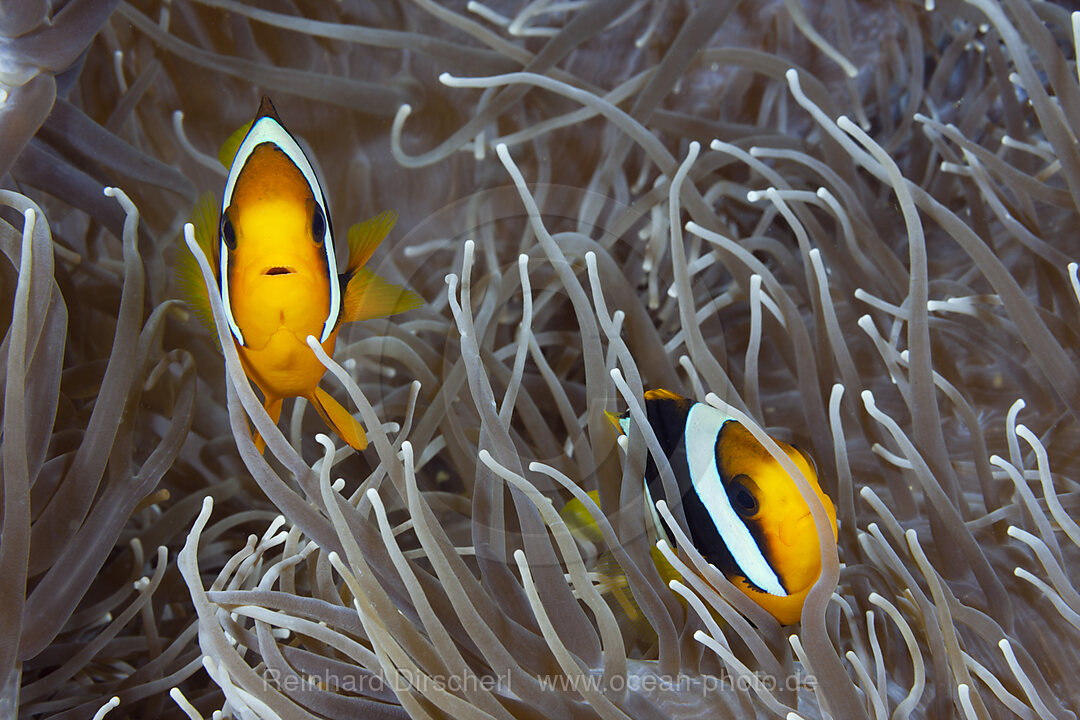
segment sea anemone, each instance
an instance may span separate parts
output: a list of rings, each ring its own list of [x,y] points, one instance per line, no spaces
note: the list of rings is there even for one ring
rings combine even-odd
[[[69,1],[60,8],[34,1],[0,18],[0,275],[4,287],[3,522],[0,538],[0,714],[13,717],[556,718],[782,717],[787,718],[1076,718],[1080,645],[1080,503],[1077,239],[1080,14],[1021,0],[910,3],[689,2],[349,3],[261,8],[227,0]],[[426,298],[420,310],[343,329],[334,359],[310,343],[328,370],[322,385],[362,420],[372,444],[363,454],[335,445],[302,399],[274,426],[246,378],[215,301],[216,339],[179,303],[171,268],[196,196],[224,184],[217,146],[251,116],[264,92],[312,152],[339,228],[392,207],[402,218],[373,265]],[[648,426],[618,444],[603,412],[641,412],[642,390],[660,386],[725,409],[744,423],[813,495],[770,436],[807,448],[840,519],[836,545],[813,499],[823,569],[797,624],[784,626],[740,593],[686,541],[680,507],[660,506],[675,543],[658,548],[681,576],[667,584],[654,564],[641,483],[648,455],[664,464]],[[573,532],[560,510],[573,497],[591,514],[592,541]]]

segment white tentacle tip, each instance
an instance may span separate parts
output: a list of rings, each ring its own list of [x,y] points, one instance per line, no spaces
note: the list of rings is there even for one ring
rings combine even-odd
[[[184,238],[186,243],[193,254],[198,250],[201,254],[201,248],[199,248],[194,235],[194,227],[192,223],[189,222],[184,224],[183,229]]]
[[[316,441],[329,451],[334,451],[334,444],[330,437],[325,434],[321,433],[316,433],[315,438]]]

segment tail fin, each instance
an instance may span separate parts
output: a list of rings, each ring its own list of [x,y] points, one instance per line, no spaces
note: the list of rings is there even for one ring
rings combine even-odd
[[[612,551],[599,549],[595,564],[596,588],[603,595],[609,597],[609,605],[621,626],[633,628],[632,635],[640,639],[652,638],[655,634],[634,597],[625,574]],[[560,512],[561,517],[574,537],[581,543],[599,546],[603,541],[601,531],[590,513],[582,502],[574,498],[569,501]],[[652,560],[665,585],[673,579],[679,579],[680,575],[656,547],[652,547],[650,552]],[[588,494],[599,505],[599,492],[594,490]]]
[[[354,418],[331,396],[320,388],[316,387],[314,393],[308,397],[324,422],[340,437],[349,445],[356,450],[365,450],[368,444],[365,431],[358,421]]]
[[[586,506],[576,498],[572,498],[559,513],[561,517],[576,540],[583,545],[595,547],[597,553],[594,570],[596,588],[602,595],[606,596],[620,626],[631,626],[635,628],[634,635],[642,636],[651,632],[643,615],[630,590],[626,576],[613,554],[608,550],[602,550],[603,538],[601,531]],[[588,493],[595,503],[599,504],[599,492],[595,490]]]

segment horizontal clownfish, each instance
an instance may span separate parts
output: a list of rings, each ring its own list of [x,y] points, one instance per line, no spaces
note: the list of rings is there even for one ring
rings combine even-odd
[[[196,239],[214,269],[226,320],[245,372],[263,394],[265,409],[276,424],[285,397],[306,397],[325,423],[353,448],[362,450],[368,445],[365,430],[334,398],[317,386],[326,370],[307,343],[307,336],[316,337],[330,357],[342,323],[388,316],[423,304],[417,294],[389,282],[363,267],[397,220],[392,210],[351,228],[347,234],[349,257],[344,274],[337,273],[334,239],[326,198],[305,153],[281,122],[270,99],[264,96],[254,119],[229,137],[218,156],[229,171],[220,207],[209,194],[197,206],[192,218]],[[193,255],[183,251],[178,270],[181,287],[199,318],[215,333],[207,289]],[[256,433],[256,443],[261,453],[265,443]]]
[[[660,389],[644,393],[647,419],[672,467],[693,545],[707,561],[716,566],[741,591],[785,626],[798,621],[808,592],[820,574],[821,560],[817,531],[809,509],[792,478],[743,425],[716,408]],[[812,460],[800,449],[779,440],[775,441],[802,472],[825,508],[835,541],[837,533],[835,506],[820,487]],[[670,542],[668,528],[655,509],[655,501],[668,500],[652,456],[648,458],[645,482],[646,513],[657,536]],[[572,500],[562,512],[577,537],[584,537],[578,500]],[[652,555],[665,582],[677,574],[658,551]],[[607,415],[621,433],[628,433],[631,420],[628,413]],[[616,598],[625,608],[629,601],[616,593]],[[619,583],[606,578],[606,584],[619,589]],[[637,613],[627,612],[632,620]]]

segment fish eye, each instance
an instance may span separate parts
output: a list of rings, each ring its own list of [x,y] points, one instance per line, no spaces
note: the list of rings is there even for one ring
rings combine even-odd
[[[732,506],[740,517],[745,518],[751,517],[757,513],[759,506],[758,501],[756,497],[747,485],[750,480],[748,476],[741,474],[732,479],[729,489],[729,496]]]
[[[313,214],[312,223],[312,234],[314,242],[318,245],[322,244],[324,239],[326,227],[325,216],[322,207],[316,202]]]
[[[222,214],[220,223],[219,232],[221,238],[229,250],[236,251],[237,243],[234,228],[229,218],[227,209]]]

